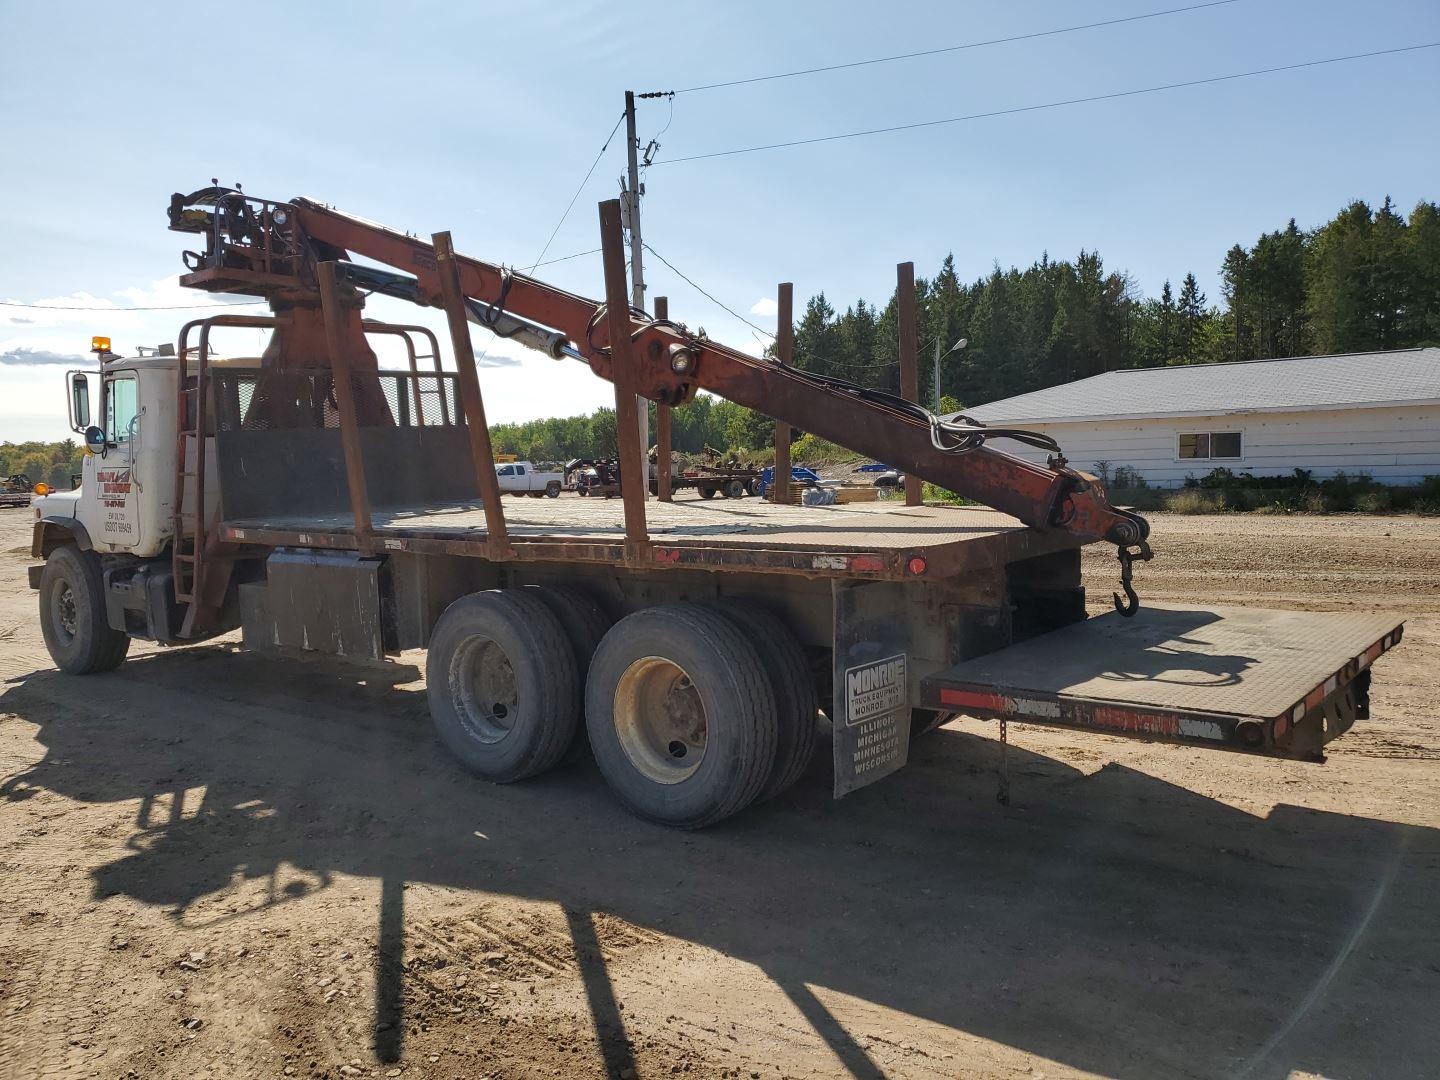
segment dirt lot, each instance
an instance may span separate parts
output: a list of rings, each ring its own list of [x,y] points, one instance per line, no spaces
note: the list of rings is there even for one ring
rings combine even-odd
[[[1397,612],[1409,618],[1405,643],[1376,666],[1373,718],[1337,743],[1327,766],[1302,765],[1022,728],[1013,730],[1014,806],[996,805],[994,726],[959,720],[916,747],[910,769],[837,803],[829,799],[825,748],[809,776],[788,796],[699,835],[643,825],[619,809],[590,765],[501,789],[467,778],[431,738],[416,668],[353,671],[325,662],[265,662],[222,645],[170,651],[139,647],[117,673],[75,680],[50,671],[24,581],[29,525],[24,511],[2,511],[0,527],[0,1076],[235,1077],[822,1076],[1422,1077],[1440,1074],[1440,688],[1440,520],[1156,516],[1157,560],[1137,572],[1142,598]],[[1116,564],[1099,548],[1086,561],[1095,600],[1107,600]]]

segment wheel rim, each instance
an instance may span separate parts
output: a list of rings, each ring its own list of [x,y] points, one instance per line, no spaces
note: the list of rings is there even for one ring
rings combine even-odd
[[[631,764],[650,780],[664,784],[680,783],[694,774],[702,764],[708,741],[708,728],[703,700],[687,672],[674,661],[651,655],[634,661],[619,678],[614,697],[614,721],[617,737]]]
[[[520,706],[513,667],[504,650],[493,640],[476,637],[468,640],[455,652],[451,665],[450,682],[453,699],[462,725],[469,735],[481,742],[491,744],[500,742],[514,730],[518,720]]]
[[[78,624],[78,614],[74,594],[68,581],[62,581],[52,595],[52,610],[54,617],[54,624],[62,643],[67,645],[71,643],[76,635]]]

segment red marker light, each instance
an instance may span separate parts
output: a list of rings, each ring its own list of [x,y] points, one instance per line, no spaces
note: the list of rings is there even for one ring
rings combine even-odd
[[[928,563],[923,557],[915,556],[910,559],[907,564],[907,569],[912,575],[919,576],[925,574],[928,569]]]

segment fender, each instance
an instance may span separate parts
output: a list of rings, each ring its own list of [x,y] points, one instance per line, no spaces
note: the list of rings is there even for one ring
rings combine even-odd
[[[33,527],[31,557],[36,559],[45,558],[56,548],[72,542],[81,550],[94,550],[90,536],[82,523],[76,518],[57,516],[46,516],[36,521]]]

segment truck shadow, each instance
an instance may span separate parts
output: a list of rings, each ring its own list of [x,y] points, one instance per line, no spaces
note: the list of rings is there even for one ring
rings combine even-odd
[[[838,993],[1095,1073],[1113,1076],[1427,1076],[1440,1056],[1440,936],[1433,931],[1440,847],[1434,830],[1278,804],[1263,819],[1117,764],[1087,774],[1059,759],[1011,749],[1017,806],[995,805],[995,743],[946,728],[916,745],[910,769],[834,804],[829,797],[828,763],[821,760],[791,793],[713,830],[691,835],[649,826],[620,810],[589,763],[502,789],[469,778],[433,740],[413,669],[351,670],[336,664],[270,660],[216,646],[137,656],[112,675],[75,679],[44,671],[14,681],[0,697],[0,708],[34,725],[45,758],[0,786],[0,797],[18,801],[42,789],[89,802],[139,801],[130,853],[93,870],[93,891],[177,909],[176,919],[200,921],[197,902],[230,889],[238,877],[270,882],[260,907],[203,919],[247,919],[266,906],[326,888],[337,873],[381,881],[373,1052],[385,1063],[401,1059],[407,1023],[405,884],[418,882],[554,902],[562,908],[603,1055],[612,1076],[632,1066],[630,1043],[601,945],[606,918],[701,945],[758,966],[775,982],[854,1076],[884,1075],[871,1051],[825,1003]],[[183,801],[203,787],[198,807]]]

